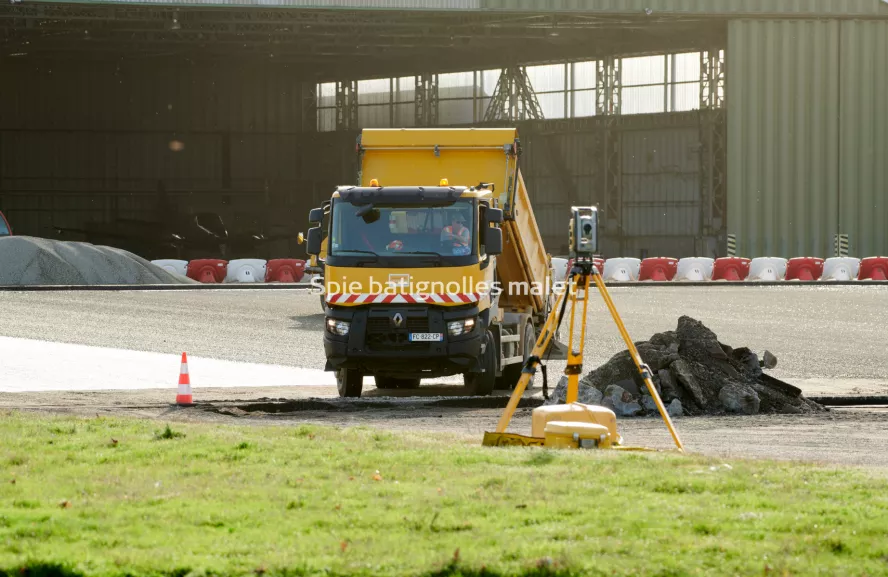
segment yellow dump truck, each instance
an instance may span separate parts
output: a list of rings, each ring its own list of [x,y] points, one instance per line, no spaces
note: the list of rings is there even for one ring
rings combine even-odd
[[[360,397],[364,377],[372,375],[378,388],[414,388],[422,379],[462,374],[469,394],[488,394],[496,388],[509,389],[518,381],[523,365],[554,302],[550,265],[518,165],[521,148],[516,129],[365,129],[359,141],[360,172],[357,186],[339,186],[326,206],[312,210],[309,220],[314,224],[329,222],[309,229],[306,252],[314,256],[325,250],[324,261],[326,370],[335,371],[340,396]]]

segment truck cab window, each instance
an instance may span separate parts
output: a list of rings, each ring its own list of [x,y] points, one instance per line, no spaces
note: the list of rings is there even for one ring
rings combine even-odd
[[[350,253],[372,253],[382,256],[396,256],[403,254],[429,253],[444,256],[463,256],[476,254],[474,204],[472,199],[462,199],[448,206],[394,206],[374,205],[372,218],[360,213],[363,207],[340,201],[334,203],[331,251],[332,255],[346,255]]]

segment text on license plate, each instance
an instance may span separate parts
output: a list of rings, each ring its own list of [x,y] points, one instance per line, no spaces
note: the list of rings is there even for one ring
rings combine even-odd
[[[443,340],[443,333],[410,333],[410,338],[409,336],[411,342],[439,342]]]

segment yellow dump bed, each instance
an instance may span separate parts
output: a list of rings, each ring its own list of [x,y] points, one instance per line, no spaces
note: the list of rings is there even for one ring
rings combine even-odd
[[[364,129],[361,138],[361,186],[369,186],[371,179],[376,179],[381,186],[434,186],[445,177],[453,186],[473,186],[482,183],[493,183],[499,208],[504,208],[505,218],[503,224],[504,250],[497,260],[498,279],[503,291],[499,304],[503,309],[545,315],[545,298],[529,289],[534,286],[545,286],[549,273],[548,260],[523,179],[517,165],[519,148],[517,129],[466,129]],[[509,289],[511,283],[520,283],[511,286],[529,287],[521,292]]]

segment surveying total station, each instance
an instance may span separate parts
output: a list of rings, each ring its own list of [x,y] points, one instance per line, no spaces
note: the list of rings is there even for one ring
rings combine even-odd
[[[683,447],[669,415],[653,383],[651,370],[642,360],[621,319],[598,271],[593,262],[593,257],[598,248],[598,212],[596,207],[572,207],[569,226],[570,242],[570,256],[573,260],[566,287],[559,296],[541,331],[533,349],[522,369],[522,374],[500,419],[495,432],[486,432],[483,441],[485,446],[508,446],[513,445],[570,448],[624,448],[616,427],[616,414],[606,407],[577,403],[587,322],[587,310],[590,284],[594,282],[626,345],[630,356],[656,405],[678,450],[682,453]],[[530,436],[505,432],[528,384],[542,361],[541,356],[548,348],[564,317],[569,300],[570,304],[569,337],[567,363],[564,373],[568,378],[565,404],[542,406],[533,410]],[[579,323],[579,336],[574,330]]]

